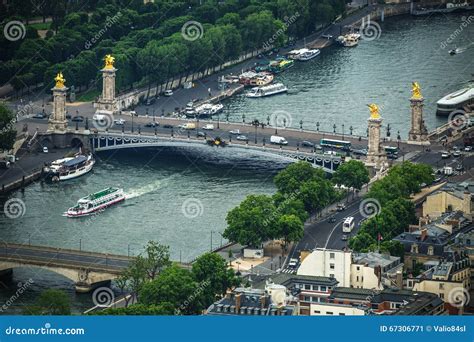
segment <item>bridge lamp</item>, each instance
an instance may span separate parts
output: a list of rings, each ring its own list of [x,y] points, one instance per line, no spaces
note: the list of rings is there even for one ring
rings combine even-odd
[[[342,125],[342,140],[344,140],[344,129],[345,125],[343,123]]]
[[[286,118],[283,118],[284,128],[286,128],[286,120],[287,122]]]
[[[387,137],[390,137],[391,134],[390,129],[391,131],[390,124],[387,124],[387,134],[386,132]]]
[[[318,122],[316,123],[317,131],[319,132],[320,123]]]
[[[349,129],[350,130],[350,134],[352,137],[353,133],[353,126],[351,125]]]
[[[336,124],[334,124],[333,127],[333,132],[335,135],[336,131]]]
[[[400,141],[401,139],[400,132],[398,129],[397,136],[397,147],[399,150],[400,146]]]
[[[303,120],[300,120],[299,125],[300,123],[300,128],[302,131],[303,127]]]
[[[75,129],[77,132],[78,128],[78,121],[76,121],[75,124]]]
[[[270,117],[268,114],[266,120],[267,118],[267,126],[271,125],[270,124]]]
[[[246,118],[245,114],[242,114],[242,118],[244,125],[245,123],[245,118]]]

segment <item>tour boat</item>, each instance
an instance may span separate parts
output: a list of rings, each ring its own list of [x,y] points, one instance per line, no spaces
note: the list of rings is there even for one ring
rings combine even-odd
[[[255,87],[251,89],[252,90],[247,93],[246,92],[246,96],[250,98],[256,98],[269,96],[281,93],[287,92],[288,88],[281,83],[277,83],[275,84],[262,87]]]
[[[361,37],[360,34],[352,33],[350,33],[343,36],[339,36],[337,39],[338,42],[345,47],[353,47],[358,45],[360,37]]]
[[[441,99],[437,101],[437,110],[436,115],[449,115],[453,111],[460,109],[467,105],[472,105],[474,102],[474,84],[467,87],[454,92],[449,94],[445,96]]]
[[[116,203],[123,201],[126,197],[122,189],[110,187],[89,195],[78,200],[76,206],[69,208],[65,214],[65,216],[70,217],[77,217],[86,216],[91,214],[95,212],[106,208]]]
[[[279,73],[284,71],[293,66],[294,66],[294,62],[293,60],[285,59],[281,59],[271,62],[270,67],[270,71],[274,73]]]
[[[74,158],[65,158],[56,160],[52,162],[50,166],[45,169],[46,173],[46,179],[55,182],[68,180],[79,177],[91,171],[95,163],[95,161],[92,154],[85,155],[81,154],[77,154]]]
[[[274,76],[270,73],[258,73],[256,77],[250,80],[250,85],[254,87],[257,86],[264,86],[268,85],[273,82],[274,78]]]
[[[299,54],[297,58],[297,60],[302,61],[306,61],[310,60],[314,58],[320,54],[320,50],[318,49],[310,49]]]
[[[215,104],[206,103],[199,106],[194,109],[194,113],[189,115],[186,113],[187,116],[199,116],[200,118],[209,117],[217,114],[223,110],[224,106],[221,103]]]

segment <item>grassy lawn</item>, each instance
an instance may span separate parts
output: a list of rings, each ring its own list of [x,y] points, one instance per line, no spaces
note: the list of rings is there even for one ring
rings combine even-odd
[[[35,29],[38,30],[48,30],[50,28],[51,24],[51,22],[47,22],[45,23],[38,23],[30,24],[27,26]]]
[[[89,102],[93,101],[100,95],[100,91],[95,89],[93,89],[86,92],[76,96],[76,101],[79,102]]]

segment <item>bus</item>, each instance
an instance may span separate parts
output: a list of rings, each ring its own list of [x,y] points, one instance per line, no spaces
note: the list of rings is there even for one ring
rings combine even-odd
[[[339,140],[329,139],[321,139],[320,144],[323,147],[330,147],[340,149],[347,151],[350,151],[351,147],[351,142]]]
[[[398,156],[398,148],[396,147],[388,146],[384,146],[384,149],[386,153],[389,158],[394,158],[395,160]]]
[[[351,232],[354,227],[354,217],[348,217],[344,220],[343,225],[343,232],[346,233],[351,233]]]

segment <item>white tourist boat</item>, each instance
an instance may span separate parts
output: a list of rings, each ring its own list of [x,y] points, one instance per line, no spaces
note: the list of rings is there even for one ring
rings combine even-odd
[[[436,115],[448,115],[452,112],[459,109],[463,109],[464,106],[474,104],[474,83],[471,86],[464,88],[449,94],[437,101],[437,110]]]
[[[361,35],[356,33],[350,33],[343,36],[339,36],[337,39],[338,42],[345,47],[353,47],[358,45]]]
[[[307,51],[305,51],[299,54],[297,60],[302,61],[306,61],[310,60],[314,58],[320,54],[320,50],[318,49],[307,49]]]
[[[81,176],[91,171],[95,163],[95,161],[92,154],[85,155],[81,154],[77,154],[74,158],[64,158],[53,161],[49,167],[45,168],[46,175],[46,179],[55,182],[59,181],[63,181],[73,179]]]
[[[194,115],[190,115],[186,114],[188,116],[194,116],[198,115],[201,117],[208,117],[217,114],[223,110],[224,106],[221,103],[215,104],[206,103],[199,106],[194,109],[195,111]]]
[[[255,87],[251,89],[247,94],[246,92],[246,96],[250,98],[257,98],[269,96],[278,94],[283,93],[288,91],[287,87],[281,83],[277,83],[271,85],[260,87]]]
[[[70,217],[77,217],[86,216],[98,211],[102,210],[112,205],[123,201],[126,197],[122,189],[118,188],[110,187],[89,195],[78,200],[77,204],[73,207],[69,208],[65,214],[65,216]]]

